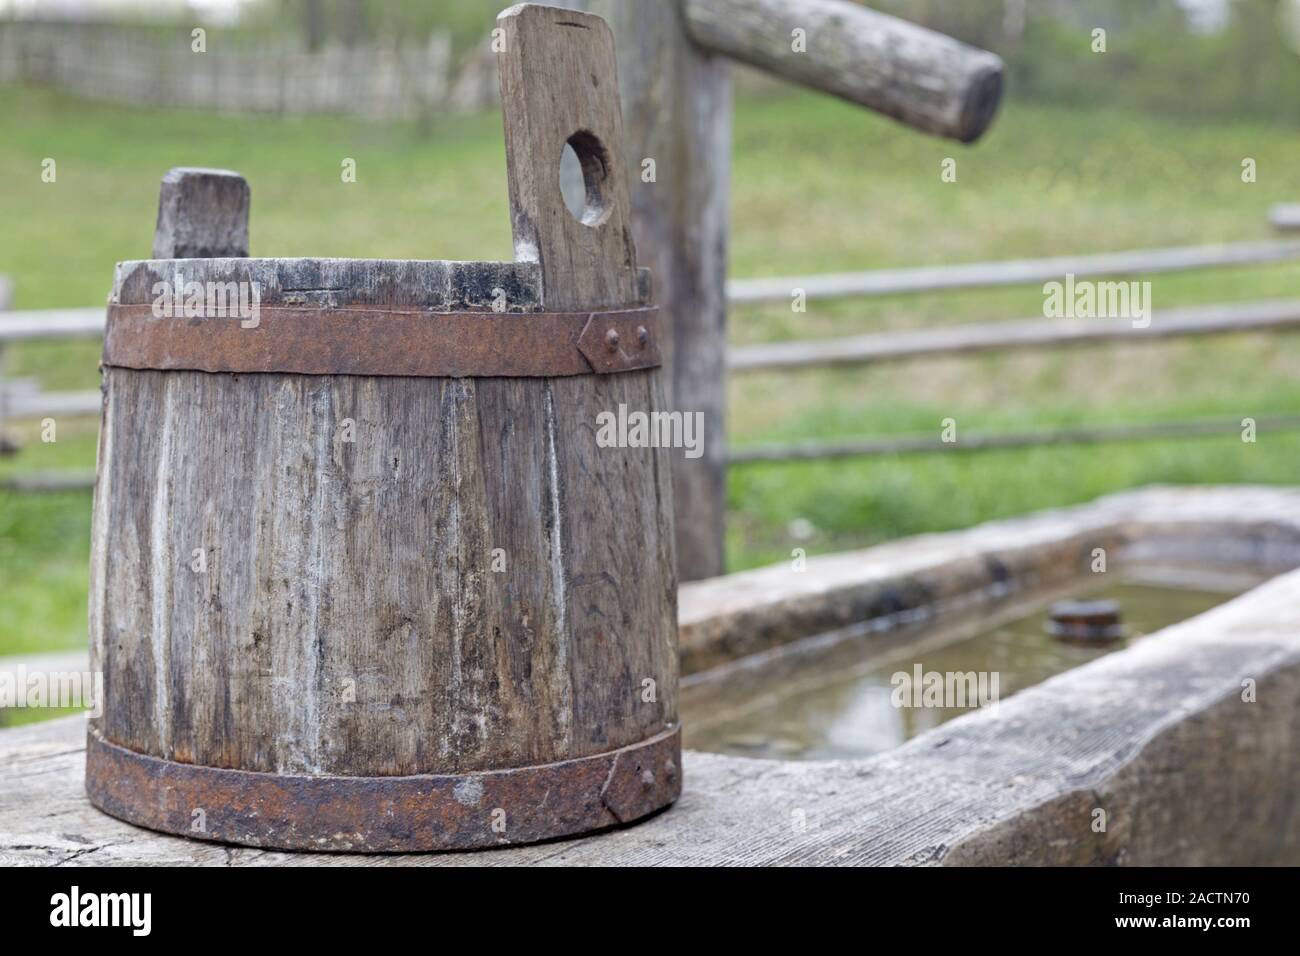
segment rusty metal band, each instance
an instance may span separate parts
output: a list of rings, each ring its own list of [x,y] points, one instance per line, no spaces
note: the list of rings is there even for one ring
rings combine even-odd
[[[109,304],[102,364],[127,368],[239,373],[281,373],[440,377],[549,377],[619,373],[661,365],[658,308],[648,307],[610,311],[510,313],[476,311],[439,312],[383,307],[348,307],[262,306],[248,319],[233,315],[193,317],[157,316],[152,305]]]
[[[631,822],[673,803],[681,791],[680,727],[675,727],[623,749],[556,763],[468,774],[376,777],[298,776],[191,765],[142,754],[105,741],[93,728],[88,733],[86,787],[91,804],[115,817],[153,830],[206,840],[277,849],[337,852],[413,852],[474,849],[522,844],[583,833]]]

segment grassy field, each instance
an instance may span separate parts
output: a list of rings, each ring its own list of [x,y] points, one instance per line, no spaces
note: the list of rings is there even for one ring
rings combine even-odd
[[[1105,109],[1059,109],[1010,103],[984,142],[970,149],[924,137],[825,97],[794,93],[737,103],[733,182],[732,274],[779,275],[1086,252],[1267,237],[1265,213],[1271,202],[1300,199],[1299,132],[1241,122],[1202,125]],[[34,89],[0,89],[0,174],[9,185],[0,201],[0,272],[15,278],[17,309],[101,303],[116,260],[148,255],[159,177],[172,165],[228,166],[244,172],[253,187],[253,254],[433,258],[507,258],[511,256],[499,117],[490,115],[440,120],[428,137],[413,128],[330,119],[285,120],[137,110],[85,103]],[[732,444],[911,434],[936,435],[942,418],[956,418],[959,434],[1060,425],[1254,417],[1300,410],[1300,336],[1256,335],[1149,345],[921,361],[869,369],[748,375],[730,383]],[[1254,445],[1235,438],[797,464],[746,465],[731,472],[729,554],[733,568],[779,560],[797,545],[813,553],[976,522],[1155,482],[1295,482],[1300,476],[1300,436],[1262,433]],[[0,495],[0,655],[84,643],[89,495]],[[737,309],[730,319],[732,341],[745,343],[1034,316],[1042,312],[1042,289],[1026,288],[810,304],[802,315],[785,306]],[[1300,271],[1286,265],[1154,277],[1155,307],[1300,295]],[[6,375],[38,377],[50,389],[95,388],[98,343],[29,343],[6,354]],[[94,465],[95,422],[65,421],[50,445],[29,425],[21,453],[0,462],[0,472]],[[357,160],[358,182],[344,185],[339,174],[344,157]],[[57,160],[57,183],[42,184],[39,173],[45,156]],[[1242,158],[1257,160],[1258,183],[1241,183]],[[957,183],[940,182],[940,162],[957,158]]]

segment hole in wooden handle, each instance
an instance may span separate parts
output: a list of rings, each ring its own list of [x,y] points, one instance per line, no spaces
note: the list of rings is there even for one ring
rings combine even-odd
[[[590,227],[600,226],[609,219],[611,208],[609,193],[609,155],[599,138],[587,130],[579,130],[568,138],[562,152],[559,168],[560,189],[567,209],[577,220]]]

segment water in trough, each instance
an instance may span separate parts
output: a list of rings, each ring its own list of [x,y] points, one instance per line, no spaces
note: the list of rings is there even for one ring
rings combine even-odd
[[[684,681],[682,711],[685,746],[691,749],[762,758],[806,760],[862,757],[886,750],[965,712],[976,700],[966,700],[967,706],[910,706],[922,702],[915,677],[927,674],[982,674],[981,690],[993,689],[999,700],[1064,671],[1123,648],[1153,632],[1213,608],[1254,584],[1235,577],[1181,576],[1165,574],[1132,577],[1103,586],[1044,596],[960,625],[918,627],[888,640],[849,640],[832,649],[781,654],[765,661],[742,661]],[[1084,643],[1063,641],[1047,634],[1050,603],[1062,597],[1117,600],[1122,610],[1125,637],[1109,642]]]

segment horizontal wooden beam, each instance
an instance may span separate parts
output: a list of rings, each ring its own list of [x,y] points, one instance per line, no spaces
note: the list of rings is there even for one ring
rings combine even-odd
[[[888,295],[1029,284],[1058,280],[1071,273],[1077,278],[1104,276],[1140,276],[1205,268],[1260,265],[1300,259],[1300,240],[1268,240],[1252,242],[1125,251],[1089,255],[1017,260],[791,277],[730,280],[726,289],[731,304],[790,301],[798,289],[809,299]]]
[[[995,116],[1002,94],[1003,64],[999,57],[918,25],[842,0],[683,0],[687,32],[698,45],[782,77],[863,105],[924,132],[971,143],[983,134]]]
[[[1103,344],[1107,342],[1139,343],[1185,336],[1255,332],[1300,327],[1300,300],[1271,300],[1154,311],[1149,326],[1138,328],[1128,319],[1039,319],[965,324],[822,340],[785,342],[735,347],[728,349],[728,369],[733,372],[837,366],[854,366],[938,356],[970,354],[998,350]]]
[[[955,453],[1060,445],[1214,437],[1239,437],[1243,426],[1238,420],[1174,422],[1091,428],[1068,428],[1021,433],[960,435],[957,442],[944,442],[936,435],[746,448],[731,450],[728,462],[735,464],[762,462],[803,461],[904,454]],[[1300,430],[1300,415],[1259,417],[1255,420],[1257,432]]]
[[[5,406],[6,415],[11,419],[87,415],[98,415],[102,407],[102,396],[99,390],[79,392],[20,392],[10,396]]]
[[[0,314],[0,344],[30,339],[99,336],[103,334],[106,320],[106,310],[102,306],[97,308],[75,309],[55,309],[7,312]]]
[[[0,479],[0,491],[25,492],[52,492],[78,490],[91,490],[94,486],[95,477],[94,472],[61,471],[57,472],[39,472],[15,474]]]
[[[1286,203],[1273,205],[1269,211],[1269,221],[1274,229],[1285,232],[1294,231],[1300,231],[1300,203]]]

